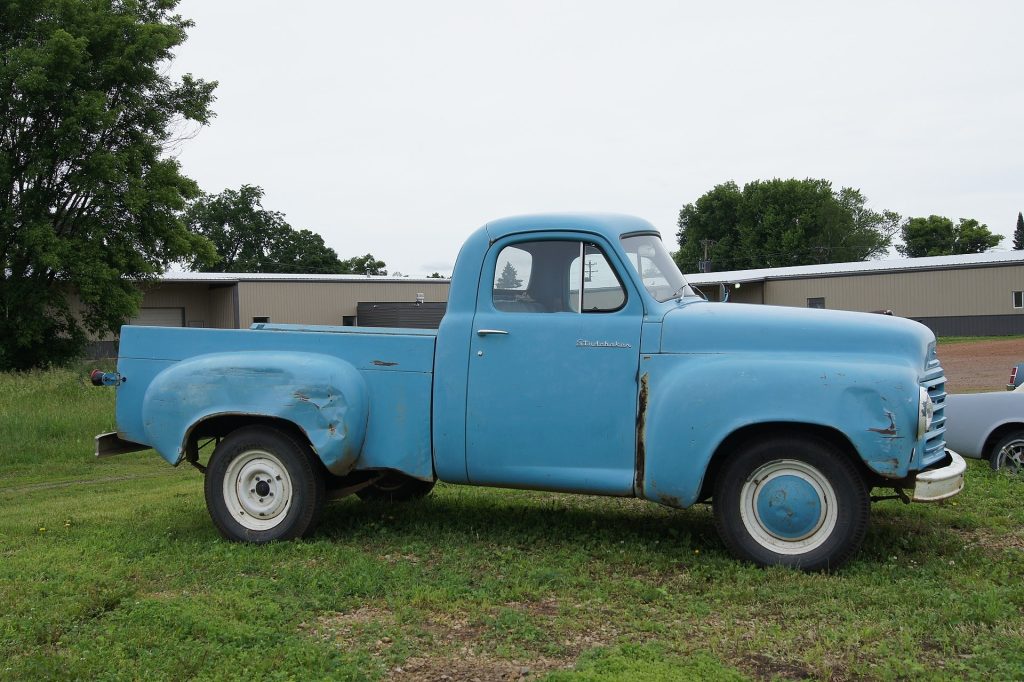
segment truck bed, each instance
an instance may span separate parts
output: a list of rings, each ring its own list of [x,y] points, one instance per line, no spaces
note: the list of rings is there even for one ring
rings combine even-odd
[[[150,445],[141,412],[146,390],[159,373],[180,361],[209,353],[282,352],[317,353],[342,359],[355,367],[364,378],[368,389],[370,417],[362,453],[356,464],[356,469],[397,468],[425,479],[432,476],[430,425],[432,378],[436,330],[258,324],[247,330],[199,329],[126,326],[122,328],[118,371],[126,380],[119,388],[117,419],[122,439]],[[175,465],[180,461],[180,453],[160,453]],[[268,382],[267,391],[274,391],[274,385]]]

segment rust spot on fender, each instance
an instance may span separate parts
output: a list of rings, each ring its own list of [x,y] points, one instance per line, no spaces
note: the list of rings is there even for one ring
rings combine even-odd
[[[400,363],[387,361],[377,360],[373,360],[372,365],[386,367],[396,366]]]
[[[677,508],[682,508],[680,500],[677,496],[669,495],[659,495],[658,499],[660,503],[670,507]]]
[[[889,426],[886,428],[869,428],[868,431],[877,433],[884,436],[893,437],[899,436],[896,426],[894,416],[892,412],[886,411],[886,415],[889,420]]]
[[[634,491],[637,496],[643,497],[643,484],[645,472],[646,440],[646,418],[648,409],[649,393],[649,373],[644,373],[640,378],[640,384],[638,400],[638,408],[636,430],[637,435]]]
[[[336,433],[336,424],[331,422],[328,426],[328,431],[331,436],[334,436]]]
[[[308,396],[303,393],[299,391],[295,391],[293,395],[298,401],[305,402],[310,402],[311,400]]]

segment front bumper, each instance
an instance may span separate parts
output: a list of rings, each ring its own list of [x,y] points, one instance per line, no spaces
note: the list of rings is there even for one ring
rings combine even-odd
[[[928,469],[917,474],[914,479],[915,485],[913,491],[912,500],[916,502],[933,502],[950,498],[960,493],[964,486],[966,466],[965,460],[958,453],[947,449],[945,458],[939,462],[937,468]]]

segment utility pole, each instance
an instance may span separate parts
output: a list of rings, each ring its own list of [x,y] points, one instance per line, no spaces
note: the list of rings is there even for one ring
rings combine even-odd
[[[712,264],[708,257],[709,251],[716,243],[716,240],[706,239],[702,239],[701,244],[703,248],[703,258],[699,264],[699,271],[703,273],[711,272]]]

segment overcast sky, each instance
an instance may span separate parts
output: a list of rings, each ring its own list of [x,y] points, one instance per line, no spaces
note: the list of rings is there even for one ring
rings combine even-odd
[[[219,81],[214,122],[181,148],[178,160],[207,193],[251,183],[265,188],[264,207],[283,212],[292,227],[315,230],[344,258],[369,252],[411,277],[450,271],[465,235],[488,220],[512,214],[565,210],[631,213],[653,221],[674,251],[678,209],[723,181],[814,177],[861,189],[876,210],[976,218],[1007,238],[999,248],[1009,249],[1017,214],[1024,205],[1024,1],[830,2],[512,1],[355,2],[324,0],[182,0],[178,10],[197,24],[178,51],[173,71]]]

